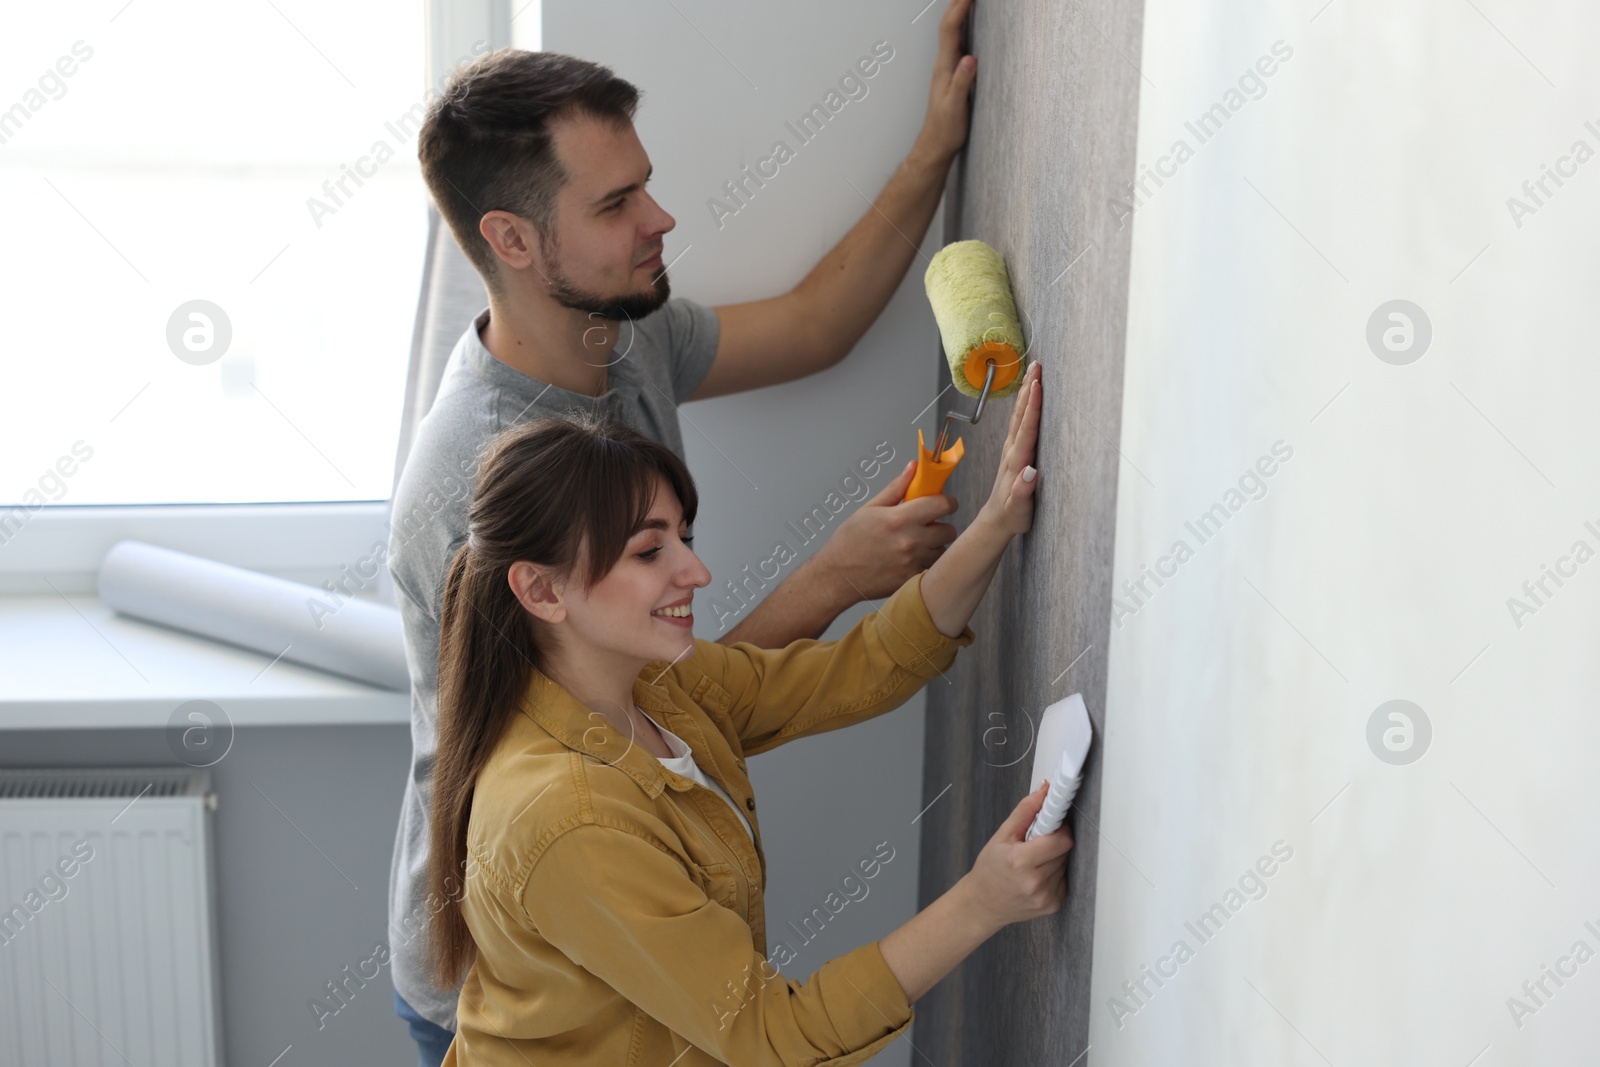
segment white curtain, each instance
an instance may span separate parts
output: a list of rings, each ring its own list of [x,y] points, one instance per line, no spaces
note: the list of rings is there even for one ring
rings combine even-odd
[[[430,201],[429,208],[429,238],[417,306],[395,469],[396,484],[414,438],[416,425],[431,407],[450,352],[472,318],[488,304],[483,284]],[[513,14],[509,0],[428,0],[425,4],[428,33],[426,84],[430,93],[436,92],[448,75],[470,57],[512,45]],[[518,6],[533,29],[529,44],[537,48],[539,8],[519,2]]]
[[[428,244],[417,307],[395,470],[396,484],[409,452],[417,425],[430,409],[451,351],[475,315],[487,305],[487,295],[480,277],[462,251],[436,209],[430,203]]]

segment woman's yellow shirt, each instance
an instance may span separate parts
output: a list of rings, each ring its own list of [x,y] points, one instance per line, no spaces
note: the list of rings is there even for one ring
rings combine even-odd
[[[841,1067],[868,1059],[907,1029],[915,1014],[875,941],[825,963],[805,983],[786,979],[769,962],[763,904],[766,864],[745,758],[798,738],[851,726],[893,709],[950,666],[958,649],[974,640],[970,627],[954,640],[938,633],[923,602],[918,574],[838,641],[802,640],[780,650],[699,641],[683,661],[647,666],[633,686],[639,706],[690,745],[695,763],[745,809],[755,840],[720,795],[672,771],[538,671],[477,784],[469,824],[463,911],[478,948],[457,1006],[458,1029],[443,1067],[568,1067],[693,1067],[721,1063],[750,1067]]]

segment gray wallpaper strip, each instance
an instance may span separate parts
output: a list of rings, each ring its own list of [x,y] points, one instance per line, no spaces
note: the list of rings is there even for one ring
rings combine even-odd
[[[1096,871],[1099,858],[1100,740],[1102,736],[1118,476],[1141,477],[1118,453],[1131,234],[1108,204],[1134,175],[1143,0],[987,0],[976,7],[969,38],[980,65],[971,133],[947,200],[947,240],[982,238],[1007,261],[1032,357],[1044,365],[1045,399],[1038,464],[1042,477],[1033,531],[1010,549],[973,623],[978,639],[943,680],[930,684],[923,787],[922,856],[919,904],[925,906],[968,870],[982,846],[1029,787],[1032,731],[1047,704],[1077,690],[1084,694],[1098,737],[1070,818],[1076,842],[1068,865],[1069,899],[1058,914],[1006,928],[917,1004],[916,1060],[937,1065],[1081,1065],[1088,1040]],[[948,485],[969,519],[991,488],[1011,402],[1002,400],[966,438],[968,456]],[[946,403],[972,403],[950,391]]]

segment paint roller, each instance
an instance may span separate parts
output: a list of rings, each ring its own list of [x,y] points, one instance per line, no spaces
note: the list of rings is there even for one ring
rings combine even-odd
[[[976,239],[948,244],[933,257],[925,274],[925,286],[957,391],[978,399],[971,414],[949,411],[932,450],[926,449],[923,433],[918,429],[918,463],[905,500],[939,493],[965,452],[962,439],[947,447],[952,421],[960,420],[976,426],[989,399],[1012,395],[1020,386],[1026,359],[1026,348],[1004,259],[990,246]]]

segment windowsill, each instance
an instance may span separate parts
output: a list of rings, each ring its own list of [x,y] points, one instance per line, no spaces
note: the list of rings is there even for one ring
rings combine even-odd
[[[91,594],[59,596],[0,596],[0,730],[131,728],[165,728],[178,706],[190,700],[206,700],[220,707],[234,726],[297,726],[410,723],[410,694],[384,689],[115,614]]]

